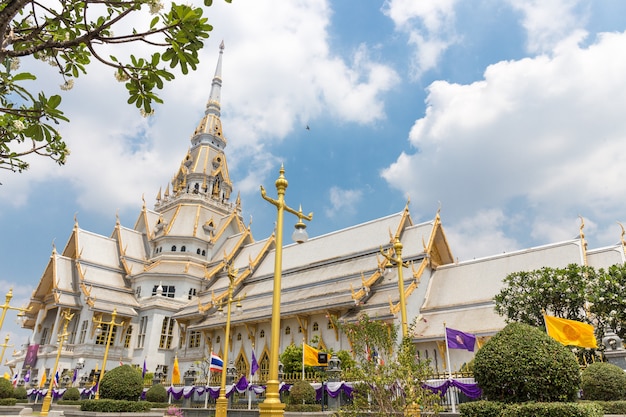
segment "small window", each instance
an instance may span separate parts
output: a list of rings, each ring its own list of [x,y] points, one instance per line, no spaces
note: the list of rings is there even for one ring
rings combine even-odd
[[[327,329],[333,329],[334,327],[331,321],[329,320],[327,324]]]
[[[205,256],[206,255],[206,251],[204,250],[202,250],[202,256]]]
[[[313,331],[319,331],[319,326],[317,322],[314,322],[313,325]]]
[[[181,246],[181,252],[186,252],[186,246],[182,245],[184,246]]]
[[[260,338],[264,338],[265,336],[265,331],[263,330],[261,330],[259,336]]]
[[[177,249],[175,245],[174,244],[171,248],[172,253],[173,252],[176,252]]]
[[[140,297],[141,295],[141,286],[138,286],[135,291],[136,297]]]
[[[199,256],[201,253],[201,251],[199,247],[196,252]]]
[[[285,334],[288,335],[291,333],[291,330],[289,326],[288,325],[285,329]]]
[[[189,291],[188,300],[190,300],[195,296],[196,296],[197,291],[196,288],[191,288]]]
[[[240,333],[238,333],[237,338],[238,341],[241,341],[242,339],[242,334]]]
[[[298,328],[298,333],[302,333],[302,328],[300,325]]]
[[[216,343],[220,343],[221,339],[220,335],[219,337],[218,335],[216,338]]]

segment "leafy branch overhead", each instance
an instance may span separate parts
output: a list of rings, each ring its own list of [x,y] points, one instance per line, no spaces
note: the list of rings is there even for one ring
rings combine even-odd
[[[70,153],[58,130],[58,124],[69,121],[60,108],[61,95],[32,91],[32,81],[37,78],[35,74],[20,71],[21,59],[34,59],[49,63],[58,74],[62,91],[71,89],[75,79],[87,74],[87,66],[94,60],[111,68],[117,80],[125,83],[129,95],[128,103],[133,104],[145,115],[153,114],[153,103],[163,103],[156,92],[175,77],[173,70],[178,69],[184,74],[196,69],[199,62],[199,53],[212,28],[200,7],[173,3],[166,12],[160,0],[132,0],[126,1],[92,0],[40,2],[33,0],[1,0],[0,7],[0,168],[20,172],[28,168],[25,156],[32,154],[48,157],[62,165]],[[142,27],[129,27],[130,20],[145,23]],[[210,6],[213,0],[204,0],[205,6]]]

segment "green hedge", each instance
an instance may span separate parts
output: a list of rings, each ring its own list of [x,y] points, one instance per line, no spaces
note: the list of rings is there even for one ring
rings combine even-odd
[[[500,417],[506,405],[502,403],[494,401],[489,401],[483,400],[481,401],[476,401],[460,404],[458,407],[461,416],[466,417]]]
[[[151,407],[151,403],[143,401],[112,400],[109,399],[100,399],[81,402],[81,411],[106,412],[142,412],[149,411]]]
[[[320,412],[321,410],[321,405],[317,404],[287,404],[285,410],[285,411],[292,412]]]
[[[614,402],[603,404],[599,402],[541,403],[532,402],[513,404],[508,404],[492,401],[476,401],[458,405],[461,417],[602,417],[606,414],[623,414],[620,410],[626,409],[626,404],[621,404],[622,409],[617,408],[616,403],[625,403],[623,402]]]
[[[592,402],[602,407],[604,414],[613,414],[622,415],[626,414],[626,401],[594,401]]]
[[[17,399],[13,398],[2,398],[4,399],[0,399],[0,406],[12,406],[16,405],[17,401]]]

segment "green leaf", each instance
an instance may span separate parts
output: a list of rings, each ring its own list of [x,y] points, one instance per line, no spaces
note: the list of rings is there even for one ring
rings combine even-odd
[[[19,73],[13,76],[13,81],[31,80],[35,80],[36,78],[36,76],[30,73],[29,73],[23,72],[25,73]]]

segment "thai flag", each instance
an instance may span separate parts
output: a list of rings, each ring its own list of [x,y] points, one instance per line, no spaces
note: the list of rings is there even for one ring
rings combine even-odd
[[[210,368],[209,366],[210,371],[215,372],[222,372],[223,368],[223,360],[217,355],[215,353],[211,352],[210,361]]]
[[[54,380],[53,385],[54,387],[58,388],[59,384],[59,371],[57,370],[54,376]]]
[[[18,375],[17,371],[13,377],[12,382],[13,387],[16,387],[17,386],[19,374]]]

